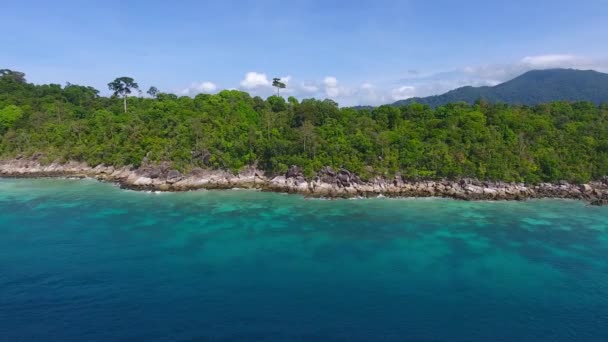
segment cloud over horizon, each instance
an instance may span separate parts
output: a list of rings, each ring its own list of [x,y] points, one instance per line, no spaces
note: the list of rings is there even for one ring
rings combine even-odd
[[[191,96],[196,95],[202,93],[209,94],[213,93],[218,89],[217,85],[212,82],[207,81],[203,82],[193,82],[189,87],[185,88],[178,92],[181,95]]]
[[[561,68],[592,69],[600,71],[608,71],[608,58],[591,58],[568,54],[527,55],[512,63],[504,64],[472,65],[450,70],[427,72],[418,70],[408,69],[403,72],[404,77],[373,82],[365,81],[347,84],[340,81],[337,76],[331,75],[326,76],[319,80],[301,80],[290,75],[279,77],[288,87],[281,90],[281,94],[287,96],[293,96],[299,99],[314,97],[319,99],[328,98],[335,100],[342,106],[387,104],[412,97],[420,97],[440,94],[456,88],[469,85],[474,86],[492,86],[509,80],[528,71],[536,69]],[[253,96],[267,97],[275,94],[271,79],[263,72],[252,71],[246,72],[239,84],[239,89],[250,92]],[[204,82],[195,82],[177,93],[190,96],[200,93],[212,93],[218,90],[217,84],[209,81]]]
[[[240,83],[240,85],[243,89],[252,90],[270,86],[271,83],[268,79],[266,74],[264,73],[252,72],[248,72],[245,77]]]

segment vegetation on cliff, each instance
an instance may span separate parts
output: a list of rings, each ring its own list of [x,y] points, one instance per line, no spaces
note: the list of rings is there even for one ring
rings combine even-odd
[[[598,106],[588,102],[557,102],[530,107],[478,102],[472,105],[457,103],[433,108],[416,103],[401,107],[383,106],[370,110],[341,109],[333,100],[297,99],[272,96],[265,100],[237,90],[226,90],[214,95],[200,94],[193,98],[153,91],[150,97],[101,97],[95,88],[70,84],[35,85],[27,83],[22,73],[2,69],[0,76],[0,158],[5,159],[42,153],[47,161],[60,160],[84,161],[91,165],[104,164],[117,166],[170,161],[178,169],[186,171],[196,167],[237,170],[250,164],[271,173],[284,173],[290,165],[300,165],[309,176],[327,165],[337,168],[343,167],[364,177],[399,173],[408,178],[448,178],[471,177],[482,179],[535,182],[564,180],[582,182],[608,175],[608,105]]]

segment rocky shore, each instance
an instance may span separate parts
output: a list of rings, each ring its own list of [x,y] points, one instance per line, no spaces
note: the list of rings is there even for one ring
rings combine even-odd
[[[42,164],[36,159],[21,159],[0,161],[0,177],[17,177],[21,178],[42,177],[91,177],[99,180],[118,183],[121,187],[138,190],[181,191],[201,189],[218,189],[247,188],[289,193],[299,193],[307,196],[331,198],[374,197],[381,195],[389,197],[446,197],[465,200],[522,200],[536,198],[563,198],[584,200],[595,205],[608,205],[608,177],[585,184],[571,184],[567,182],[532,184],[479,181],[474,179],[419,181],[408,181],[399,176],[389,179],[378,177],[365,182],[355,174],[343,169],[335,170],[326,166],[312,179],[305,178],[301,169],[293,165],[284,175],[268,176],[261,171],[254,168],[248,168],[236,174],[225,171],[196,169],[186,175],[170,168],[168,164],[143,166],[136,169],[125,167],[116,168],[112,166],[99,165],[95,167],[77,162]]]

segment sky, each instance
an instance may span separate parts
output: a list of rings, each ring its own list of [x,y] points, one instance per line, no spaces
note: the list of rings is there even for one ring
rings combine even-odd
[[[465,85],[496,85],[528,70],[560,67],[608,71],[608,0],[512,0],[508,1],[454,0],[297,1],[253,0],[192,1],[186,0],[162,1],[55,1],[1,0],[2,4],[0,67],[25,72],[28,82],[90,85],[108,95],[107,83],[119,76],[132,76],[144,91],[153,85],[162,91],[191,96],[201,93],[215,93],[224,89],[239,89],[264,97],[273,95],[272,77],[280,77],[288,86],[280,94],[300,98],[330,98],[345,106],[384,104],[411,97],[438,94]]]

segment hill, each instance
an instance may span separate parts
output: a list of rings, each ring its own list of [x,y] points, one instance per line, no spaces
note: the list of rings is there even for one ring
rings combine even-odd
[[[398,101],[393,104],[399,106],[414,103],[426,104],[433,107],[461,101],[471,104],[480,98],[492,103],[500,103],[532,105],[557,101],[587,101],[595,104],[608,103],[608,74],[590,70],[558,69],[549,69],[545,70],[535,70],[527,72],[511,80],[492,87],[477,87],[467,86],[452,90],[444,94],[420,98],[412,98]]]
[[[504,104],[452,104],[435,109],[415,104],[400,107],[382,106],[368,110],[341,108],[333,101],[311,99],[287,101],[278,95],[265,99],[235,90],[224,90],[214,94],[200,94],[194,97],[178,96],[161,92],[149,97],[101,97],[98,90],[86,85],[28,84],[23,73],[0,69],[0,160],[32,159],[46,166],[54,162],[83,162],[92,167],[100,165],[141,169],[151,179],[169,175],[171,170],[187,173],[215,170],[236,172],[256,169],[269,176],[284,175],[295,165],[300,171],[289,174],[298,177],[345,177],[354,173],[365,181],[379,177],[395,180],[476,178],[482,180],[535,183],[564,181],[582,183],[608,176],[608,105],[597,106],[589,102],[557,102],[523,108]],[[121,77],[108,84],[111,88],[118,82],[128,83],[136,94],[138,85],[130,77]]]

